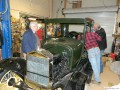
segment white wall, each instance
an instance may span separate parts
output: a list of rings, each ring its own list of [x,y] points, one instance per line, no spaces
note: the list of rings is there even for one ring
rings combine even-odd
[[[42,17],[52,17],[49,15],[51,15],[50,11],[51,13],[51,7],[50,3],[51,5],[50,1],[52,0],[10,0],[10,7],[12,15],[15,15],[20,12],[32,15]]]
[[[64,17],[62,14],[62,8],[64,8],[64,2],[62,3],[60,2],[65,0],[53,0],[53,16],[51,17],[55,18],[59,18],[62,17],[60,18]]]
[[[104,6],[111,6],[116,5],[117,0],[82,0],[82,7],[91,7]]]
[[[113,6],[113,5],[116,5],[117,0],[82,0],[82,7]],[[64,8],[64,0],[53,0],[53,18],[55,18],[56,16],[57,15],[58,18],[60,18],[60,17],[65,17],[62,15],[62,8]],[[72,4],[71,4],[71,1],[74,1],[74,0],[67,0],[66,8],[72,8]],[[56,14],[57,11],[58,11],[58,9],[60,9],[60,11],[59,11],[59,15]],[[63,1],[62,5],[60,3],[61,1]],[[61,7],[60,7],[61,6]]]
[[[119,4],[119,9],[118,13],[117,17],[118,15],[117,20],[117,28],[119,35],[120,33],[120,29],[119,25],[120,21],[120,6]]]

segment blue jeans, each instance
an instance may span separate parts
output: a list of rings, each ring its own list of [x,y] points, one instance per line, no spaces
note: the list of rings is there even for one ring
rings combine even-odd
[[[88,52],[88,57],[91,64],[93,70],[94,76],[95,81],[100,82],[101,81],[100,78],[100,49],[97,47],[93,48],[92,48],[86,51]]]
[[[102,56],[104,52],[104,50],[100,50],[100,73],[104,72],[103,71],[103,70],[104,66],[103,68]]]

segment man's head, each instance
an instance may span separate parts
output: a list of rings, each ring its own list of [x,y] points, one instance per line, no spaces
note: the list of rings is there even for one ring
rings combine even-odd
[[[99,23],[95,23],[93,27],[95,31],[98,30],[99,30],[100,26],[100,24]]]
[[[34,34],[38,29],[38,23],[36,22],[30,22],[30,27],[32,30]]]

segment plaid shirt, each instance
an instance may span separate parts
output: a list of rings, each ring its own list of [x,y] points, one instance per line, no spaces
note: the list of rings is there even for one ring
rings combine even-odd
[[[101,41],[101,37],[97,34],[93,32],[88,32],[88,34],[87,32],[85,37],[86,39],[85,46],[86,50],[96,47],[98,47],[97,41]]]

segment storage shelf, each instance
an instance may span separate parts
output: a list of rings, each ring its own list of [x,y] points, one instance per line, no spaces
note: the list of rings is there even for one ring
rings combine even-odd
[[[120,34],[112,34],[113,37],[120,38]]]

